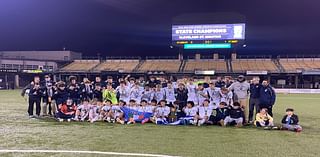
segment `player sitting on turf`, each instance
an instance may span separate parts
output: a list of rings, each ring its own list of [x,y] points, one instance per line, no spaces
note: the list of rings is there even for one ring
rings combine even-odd
[[[90,108],[89,115],[89,121],[92,123],[96,121],[100,120],[100,109],[102,108],[102,104],[101,100],[95,98],[92,102],[92,104]]]
[[[91,104],[90,106],[88,99],[84,99],[82,102],[82,103],[77,109],[74,120],[77,121],[84,121],[89,119],[89,113]]]
[[[220,102],[218,108],[216,110],[216,114],[213,118],[213,123],[219,125],[224,126],[224,120],[229,114],[229,108],[228,108],[226,103],[224,102]]]
[[[111,118],[111,122],[115,123],[116,122],[120,124],[125,124],[124,119],[124,114],[122,110],[121,111],[121,106],[117,105],[112,105],[111,109],[109,113],[109,114]]]
[[[166,106],[166,100],[161,100],[159,104],[160,104],[160,106],[156,108],[155,114],[156,120],[156,124],[159,125],[168,124],[168,121],[167,120],[170,113],[170,107]]]
[[[151,121],[152,123],[156,123],[156,118],[155,113],[158,106],[157,101],[156,99],[152,99],[150,105],[149,104],[150,108],[151,112],[152,110],[152,115],[150,119],[148,120]]]
[[[243,110],[240,106],[240,103],[238,102],[234,102],[229,112],[229,115],[225,118],[224,122],[224,126],[228,125],[226,124],[230,124],[230,125],[235,123],[236,125],[236,127],[241,127],[243,122],[243,117],[244,115]]]
[[[197,114],[197,107],[194,107],[194,102],[192,101],[188,101],[186,107],[182,109],[185,114],[185,117],[178,118],[180,119],[175,122],[171,123],[169,124],[171,125],[184,125],[193,124],[194,120],[194,118]]]
[[[77,109],[76,105],[73,103],[72,99],[67,99],[66,103],[61,103],[63,104],[58,105],[58,112],[56,114],[57,118],[60,122],[64,122],[62,121],[67,120],[69,123],[73,117],[74,119],[75,113]]]
[[[211,124],[213,123],[209,121],[210,115],[211,117],[212,111],[213,111],[212,106],[209,106],[210,102],[208,99],[206,99],[203,101],[203,105],[199,106],[198,108],[198,112],[199,114],[195,116],[194,121],[194,123],[192,124],[200,126],[204,124]]]
[[[256,114],[256,118],[255,123],[254,121],[255,126],[260,127],[265,127],[265,129],[269,128],[274,126],[273,122],[273,118],[267,113],[267,108],[262,108],[259,113]]]
[[[286,115],[283,117],[282,122],[282,129],[284,130],[288,130],[293,131],[300,132],[302,131],[302,127],[297,123],[299,123],[299,119],[297,115],[295,114],[294,113],[294,109],[290,108],[286,109]]]
[[[129,102],[129,104],[128,108],[135,111],[138,111],[138,107],[135,100],[133,99],[132,98]],[[132,113],[134,113],[135,112],[130,112],[129,114],[129,118],[127,122],[127,124],[134,124],[135,122],[136,115]]]
[[[100,112],[100,116],[102,117],[102,120],[110,123],[111,121],[110,113],[112,106],[112,101],[110,100],[106,100],[105,103]]]

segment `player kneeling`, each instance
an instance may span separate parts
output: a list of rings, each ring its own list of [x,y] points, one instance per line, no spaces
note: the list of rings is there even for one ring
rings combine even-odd
[[[194,123],[192,124],[200,126],[204,124],[211,124],[213,123],[209,121],[209,119],[212,113],[213,108],[210,105],[209,107],[210,101],[207,99],[206,98],[203,102],[203,105],[198,108],[198,110],[199,114],[195,116],[194,121]]]
[[[67,120],[69,123],[73,117],[74,119],[75,113],[77,109],[76,105],[73,103],[72,99],[69,99],[65,102],[67,103],[63,103],[58,106],[58,111],[56,115],[58,120],[61,122],[64,122],[62,121]]]
[[[225,118],[224,122],[224,126],[233,124],[236,124],[236,127],[242,127],[243,119],[244,114],[239,102],[234,102],[232,107],[231,108],[229,112],[229,115]]]

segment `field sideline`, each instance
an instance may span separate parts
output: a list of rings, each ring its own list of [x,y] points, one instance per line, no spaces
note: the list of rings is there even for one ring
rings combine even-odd
[[[95,151],[129,153],[158,154],[190,157],[195,156],[199,157],[228,156],[246,157],[250,156],[268,157],[272,156],[276,157],[299,156],[318,157],[320,153],[319,144],[320,146],[320,95],[295,94],[287,95],[278,95],[274,110],[275,116],[275,120],[278,125],[287,107],[293,107],[300,118],[300,123],[304,129],[302,133],[296,133],[284,131],[267,131],[249,127],[243,128],[233,128],[229,127],[225,128],[214,126],[197,127],[193,126],[158,126],[151,124],[143,125],[129,125],[107,124],[100,122],[94,124],[74,122],[70,123],[60,123],[53,120],[43,119],[44,120],[29,119],[27,115],[27,104],[21,96],[19,90],[9,91],[0,91],[0,150],[8,149],[45,150],[66,150]],[[114,156],[112,155],[95,154],[52,153],[0,153],[0,156],[52,156],[56,157],[65,156]]]

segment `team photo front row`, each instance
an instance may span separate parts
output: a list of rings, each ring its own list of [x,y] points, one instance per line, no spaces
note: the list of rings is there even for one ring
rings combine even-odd
[[[69,122],[74,121],[89,122],[93,123],[99,121],[110,123],[129,124],[142,123],[140,124],[151,123],[159,125],[194,125],[198,126],[207,125],[232,126],[240,127],[252,124],[257,127],[270,130],[288,130],[297,132],[301,132],[302,128],[299,124],[299,119],[292,108],[287,108],[279,126],[275,126],[272,110],[276,97],[274,90],[265,79],[261,84],[259,78],[253,78],[250,83],[246,81],[244,76],[240,75],[235,81],[228,84],[219,78],[214,81],[208,80],[196,82],[194,79],[172,80],[159,80],[153,76],[147,81],[137,80],[129,77],[123,78],[115,82],[110,78],[103,83],[98,76],[93,83],[86,78],[80,83],[77,82],[75,77],[70,77],[68,85],[62,81],[54,83],[48,74],[42,82],[37,75],[32,82],[22,90],[22,96],[27,95],[29,104],[28,113],[30,118],[38,118],[40,115],[42,105],[42,116],[52,116],[61,122],[65,121]],[[33,110],[35,104],[36,106],[36,116],[33,115]]]

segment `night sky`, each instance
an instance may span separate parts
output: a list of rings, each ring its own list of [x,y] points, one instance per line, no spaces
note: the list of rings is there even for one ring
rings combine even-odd
[[[308,53],[319,54],[320,52],[318,37],[320,37],[320,0],[270,0],[266,1],[254,0],[0,0],[0,51],[23,50],[61,50],[65,47],[66,49],[81,52],[88,56],[94,56],[99,53],[104,56],[118,55],[127,56],[138,56],[177,55],[177,49],[170,49],[171,39],[171,29],[172,19],[180,14],[189,13],[204,13],[233,12],[241,14],[246,17],[247,28],[246,41],[247,47],[238,49],[238,51],[244,54],[295,54]]]

